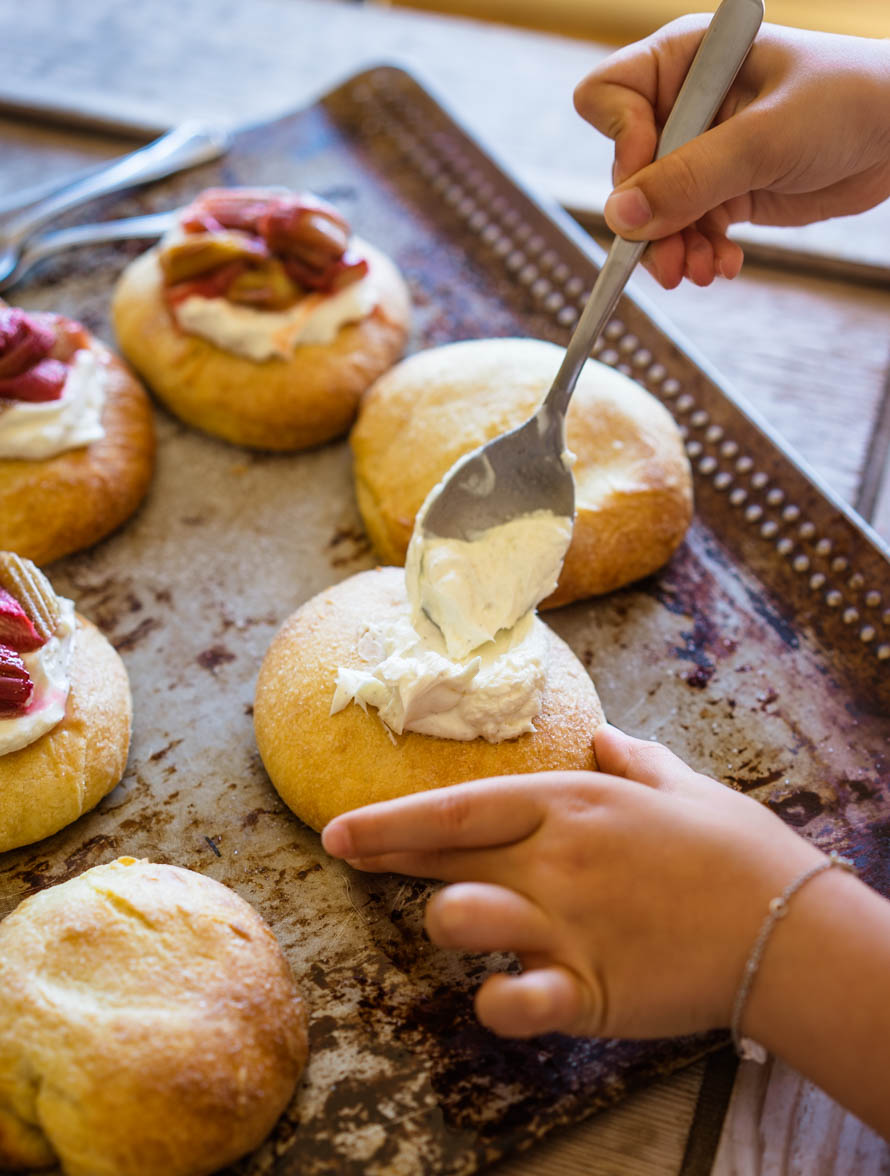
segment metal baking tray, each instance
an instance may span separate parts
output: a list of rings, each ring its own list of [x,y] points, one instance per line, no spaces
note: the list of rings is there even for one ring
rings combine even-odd
[[[348,446],[342,442],[288,457],[246,452],[194,432],[158,409],[159,464],[149,499],[134,519],[105,543],[52,567],[53,582],[108,634],[128,664],[136,708],[132,753],[124,781],[95,811],[47,841],[0,857],[0,915],[31,893],[120,854],[170,861],[207,873],[237,890],[268,918],[293,966],[311,1009],[311,1058],[297,1097],[264,1147],[229,1171],[240,1175],[469,1173],[722,1044],[723,1034],[656,1042],[580,1040],[554,1034],[525,1043],[500,1040],[480,1028],[472,1015],[471,994],[484,973],[505,960],[443,953],[424,940],[421,920],[428,884],[399,877],[365,877],[325,857],[317,836],[286,811],[264,774],[252,735],[251,706],[259,662],[283,618],[314,593],[374,563],[353,498]],[[683,428],[695,473],[697,513],[686,542],[662,572],[620,592],[546,614],[593,675],[610,720],[634,734],[662,739],[699,769],[752,793],[821,845],[850,852],[869,883],[890,894],[890,599],[887,549],[738,404],[717,376],[649,308],[625,296],[599,347],[599,358],[631,374],[665,403]],[[565,215],[534,200],[405,71],[384,66],[360,74],[302,112],[242,132],[226,159],[144,191],[102,201],[81,216],[118,216],[173,207],[206,185],[279,183],[313,189],[337,203],[361,234],[391,252],[409,281],[417,310],[412,350],[465,338],[520,334],[565,342],[594,278],[602,253]],[[107,340],[109,291],[135,246],[105,247],[48,262],[15,292],[17,303],[76,315]]]

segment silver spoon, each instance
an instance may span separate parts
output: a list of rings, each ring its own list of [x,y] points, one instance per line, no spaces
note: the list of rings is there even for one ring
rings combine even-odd
[[[146,183],[216,158],[227,150],[230,139],[226,132],[187,121],[141,149],[124,156],[98,171],[67,185],[32,204],[0,213],[0,290],[18,280],[21,253],[26,243],[44,226],[62,213],[98,197],[133,185]]]
[[[566,457],[565,416],[578,376],[647,244],[616,237],[602,266],[552,386],[537,412],[523,425],[488,442],[458,461],[427,499],[414,526],[422,541],[435,538],[473,540],[485,531],[517,517],[543,511],[571,519],[574,514],[574,480]],[[752,44],[763,18],[763,0],[723,0],[711,21],[662,132],[656,159],[673,151],[709,127]]]

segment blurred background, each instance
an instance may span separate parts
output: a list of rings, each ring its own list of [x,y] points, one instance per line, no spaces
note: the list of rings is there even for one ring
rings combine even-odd
[[[377,7],[402,7],[465,16],[568,35],[620,43],[646,35],[665,23],[698,7],[680,0],[602,0],[501,0],[366,0]],[[847,0],[846,4],[833,0],[766,0],[766,19],[774,23],[867,36],[890,36],[890,0]],[[712,10],[713,4],[700,5],[701,10]]]

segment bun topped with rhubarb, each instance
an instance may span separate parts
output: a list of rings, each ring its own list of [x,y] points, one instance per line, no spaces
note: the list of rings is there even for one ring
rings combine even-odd
[[[124,365],[81,324],[58,314],[29,312],[0,303],[0,545],[44,564],[99,541],[133,513],[148,488],[153,468],[154,434],[150,405],[145,392]]]
[[[400,357],[409,329],[410,305],[407,290],[393,263],[374,247],[352,235],[350,226],[336,209],[314,196],[280,189],[207,189],[180,213],[177,224],[158,245],[135,260],[121,275],[113,300],[113,320],[122,349],[167,407],[187,423],[232,442],[265,449],[298,450],[330,440],[348,430],[365,388]]]
[[[120,657],[96,628],[75,613],[73,602],[56,594],[47,578],[32,562],[10,551],[0,551],[0,852],[35,842],[61,829],[97,804],[121,780],[128,753],[131,717],[129,680]]]

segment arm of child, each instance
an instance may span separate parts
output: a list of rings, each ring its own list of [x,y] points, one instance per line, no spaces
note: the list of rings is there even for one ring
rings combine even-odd
[[[522,1037],[555,1030],[578,1034],[637,1037],[683,1034],[728,1025],[746,961],[774,896],[822,859],[822,854],[761,804],[699,775],[661,745],[636,740],[606,726],[596,734],[598,773],[551,773],[476,781],[355,810],[332,821],[322,834],[325,849],[362,869],[431,877],[448,883],[427,905],[427,930],[435,944],[475,951],[513,951],[524,966],[519,975],[492,974],[477,991],[476,1008],[480,1020],[499,1034]],[[746,1005],[741,1029],[811,1078],[875,1128],[890,1136],[890,1001],[890,905],[852,875],[831,869],[807,882],[773,930]]]

